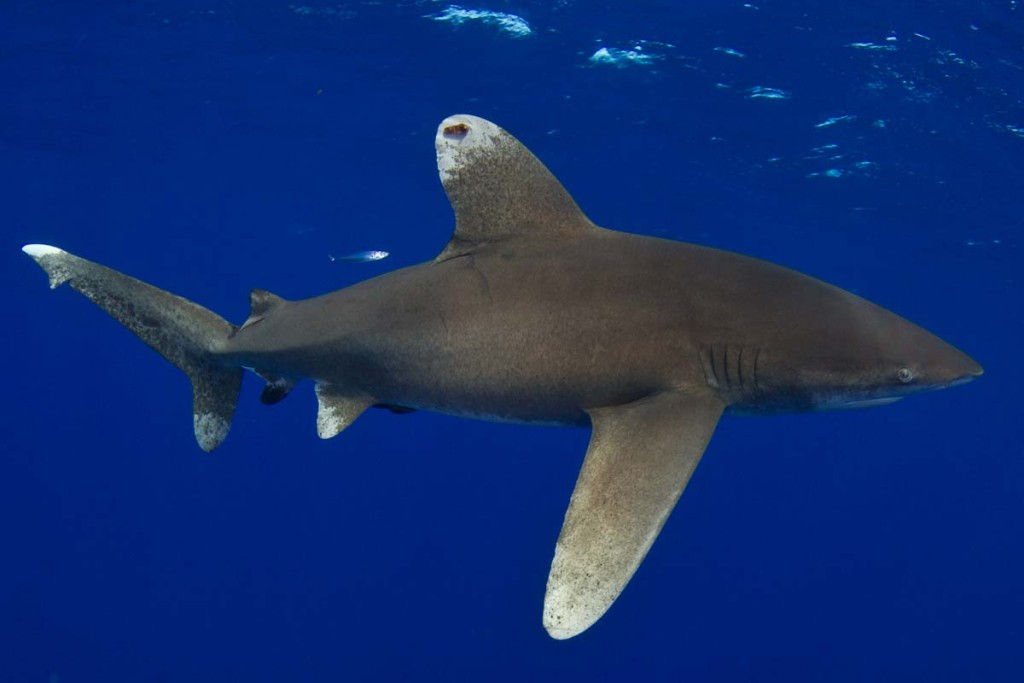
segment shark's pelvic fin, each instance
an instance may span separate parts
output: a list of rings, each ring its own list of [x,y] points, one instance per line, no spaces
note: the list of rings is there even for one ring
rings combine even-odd
[[[233,326],[212,312],[187,300],[52,246],[35,244],[22,247],[47,273],[52,288],[67,283],[117,320],[155,350],[189,376],[193,387],[193,421],[195,437],[204,451],[213,451],[227,435],[238,398],[243,369],[220,363],[217,353],[234,330]]]
[[[479,247],[520,237],[539,237],[550,240],[560,235],[572,236],[596,229],[579,208],[571,196],[543,164],[518,140],[497,125],[475,116],[458,115],[442,120],[435,138],[439,175],[454,211],[456,222],[454,234],[438,261],[470,253]]]
[[[319,405],[317,419],[317,432],[319,437],[323,439],[333,438],[353,423],[366,409],[376,402],[368,398],[344,394],[336,387],[325,382],[317,382],[315,389]]]
[[[713,433],[725,405],[711,393],[697,396],[673,391],[650,396],[630,404],[589,410],[593,426],[591,441],[558,539],[548,581],[544,607],[544,627],[554,639],[566,639],[581,633],[602,616],[619,595],[647,553],[687,483]]]
[[[267,382],[261,393],[260,400],[264,405],[272,405],[277,403],[284,399],[291,391],[298,382],[292,378],[278,376],[262,371],[256,371],[256,373]]]

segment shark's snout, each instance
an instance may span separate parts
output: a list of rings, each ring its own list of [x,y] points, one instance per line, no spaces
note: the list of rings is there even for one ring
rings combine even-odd
[[[967,361],[967,365],[964,369],[963,374],[963,379],[972,379],[980,376],[984,374],[984,370],[982,366],[971,358],[965,355]]]
[[[972,358],[966,354],[953,347],[949,347],[955,352],[955,356],[948,364],[946,370],[951,379],[946,386],[952,386],[966,383],[984,374],[984,370],[982,366]]]
[[[956,347],[933,335],[928,334],[926,338],[919,341],[919,351],[923,373],[922,382],[926,387],[941,388],[963,384],[981,376],[984,371],[981,365],[968,355]]]

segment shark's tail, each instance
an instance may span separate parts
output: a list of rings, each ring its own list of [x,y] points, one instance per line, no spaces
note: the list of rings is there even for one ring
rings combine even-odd
[[[22,247],[47,273],[52,289],[66,282],[88,298],[188,375],[193,385],[193,412],[195,436],[201,448],[208,452],[217,447],[227,435],[239,394],[243,369],[219,362],[218,353],[236,328],[210,311],[187,300],[52,246],[32,244]]]

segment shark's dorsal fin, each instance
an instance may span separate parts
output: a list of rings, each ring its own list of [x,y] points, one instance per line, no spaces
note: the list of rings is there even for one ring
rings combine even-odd
[[[481,246],[521,237],[548,239],[581,234],[594,228],[570,195],[544,165],[519,141],[497,125],[475,116],[455,115],[441,122],[435,138],[439,175],[455,214],[456,224],[453,236],[438,261],[470,253]]]
[[[712,435],[725,404],[711,393],[695,396],[671,390],[629,404],[589,410],[593,428],[590,444],[559,536],[548,581],[544,607],[544,626],[553,638],[564,639],[579,634],[600,618],[620,594],[648,551],[686,485]]]
[[[261,321],[271,312],[276,308],[286,303],[286,300],[265,290],[259,289],[252,289],[250,292],[250,315],[242,325],[239,330],[249,327]]]

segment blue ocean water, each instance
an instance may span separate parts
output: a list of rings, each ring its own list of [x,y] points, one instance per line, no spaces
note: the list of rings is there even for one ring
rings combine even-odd
[[[498,2],[354,2],[189,0],[97,2],[6,0],[0,7],[0,134],[6,399],[0,439],[0,682],[433,680],[1014,681],[1024,676],[1024,464],[1020,451],[1021,230],[1024,225],[1024,10],[1017,0],[978,2]],[[507,128],[543,159],[595,221],[608,227],[708,244],[776,261],[850,289],[924,325],[979,359],[987,375],[970,385],[866,411],[725,420],[657,543],[621,598],[594,628],[569,642],[551,641],[541,626],[541,604],[553,547],[587,443],[586,432],[371,411],[335,440],[320,441],[314,432],[316,402],[308,385],[270,409],[259,404],[260,382],[247,378],[230,437],[212,456],[193,442],[187,379],[67,287],[50,293],[41,272],[18,248],[29,241],[55,244],[197,301],[237,323],[245,319],[250,286],[301,299],[436,256],[451,234],[451,211],[437,179],[432,135],[442,117],[462,112],[484,116]],[[381,249],[391,256],[369,263],[332,262],[328,256]]]

